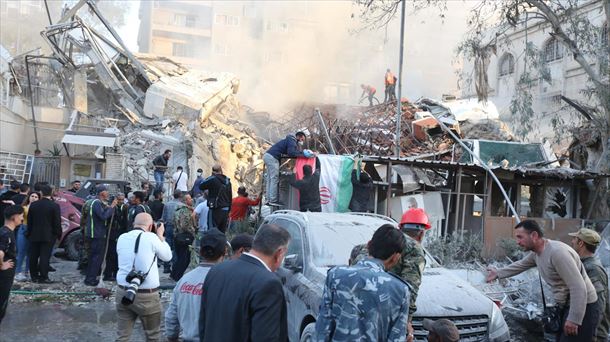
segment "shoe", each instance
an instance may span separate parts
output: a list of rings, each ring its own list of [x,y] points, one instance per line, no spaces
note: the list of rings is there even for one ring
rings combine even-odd
[[[56,269],[50,266],[49,267],[49,272],[56,272]]]
[[[38,279],[37,283],[44,284],[52,284],[56,282],[48,278],[44,278],[46,279]]]
[[[116,277],[110,276],[104,276],[103,279],[103,281],[107,281],[112,282],[116,281]]]
[[[99,281],[92,282],[84,281],[84,284],[88,286],[97,286],[99,282]]]
[[[20,282],[22,282],[27,281],[28,277],[23,273],[19,273],[15,276],[14,280]]]

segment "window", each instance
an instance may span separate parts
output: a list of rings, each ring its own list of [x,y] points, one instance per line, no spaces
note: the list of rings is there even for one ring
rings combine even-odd
[[[289,244],[287,249],[286,256],[296,255],[295,259],[295,265],[303,266],[303,259],[304,255],[303,250],[303,244],[301,231],[298,225],[294,222],[289,220],[283,219],[276,219],[273,224],[277,225],[287,230],[291,237]]]
[[[507,53],[502,56],[502,57],[500,61],[499,68],[499,76],[504,76],[509,75],[514,73],[514,58],[511,53]]]
[[[225,56],[230,56],[230,49],[228,45],[227,44],[223,44],[218,43],[214,44],[214,53],[218,55]]]
[[[191,27],[196,27],[197,20],[197,16],[193,15],[181,14],[175,14],[174,16],[173,25],[178,26]]]
[[[239,17],[235,16],[219,14],[218,13],[215,17],[215,23],[220,25],[233,26],[238,26],[239,24]]]
[[[554,61],[559,60],[563,57],[563,48],[560,42],[554,38],[550,38],[545,44],[543,54],[544,52],[543,58],[544,56],[544,62],[547,63]]]
[[[172,54],[173,56],[182,57],[193,57],[193,53],[192,49],[187,45],[189,44],[181,43],[174,43],[176,42],[172,43]]]

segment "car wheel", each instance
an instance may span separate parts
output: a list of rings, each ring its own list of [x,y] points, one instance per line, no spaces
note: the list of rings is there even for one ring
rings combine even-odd
[[[80,233],[80,228],[70,233],[66,239],[64,246],[67,258],[72,261],[77,261],[79,258],[80,251],[82,248],[83,243],[82,239],[82,235]]]
[[[314,341],[315,331],[315,323],[309,323],[304,329],[301,335],[300,342],[310,342]]]

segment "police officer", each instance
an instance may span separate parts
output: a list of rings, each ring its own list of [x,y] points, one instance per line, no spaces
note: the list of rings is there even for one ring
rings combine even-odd
[[[402,252],[400,262],[392,269],[392,273],[396,274],[403,280],[409,284],[411,288],[410,304],[409,309],[409,331],[411,332],[411,323],[413,314],[417,309],[416,304],[416,300],[426,262],[425,257],[425,253],[421,245],[426,231],[431,228],[428,216],[422,208],[412,208],[404,212],[402,217],[399,228],[405,234],[406,246]],[[365,258],[368,253],[366,245],[361,245],[354,247],[349,263],[354,263]],[[412,335],[410,332],[408,341],[412,340]]]
[[[358,340],[375,341],[404,341],[407,331],[407,320],[409,309],[409,299],[410,293],[408,285],[398,277],[391,274],[386,271],[396,265],[401,257],[401,253],[405,248],[405,241],[406,237],[391,224],[385,224],[376,231],[367,246],[370,256],[357,262],[354,266],[333,268],[328,272],[318,319],[315,327],[316,341],[354,341]]]
[[[96,189],[97,191],[97,198],[91,202],[86,225],[86,239],[89,239],[90,245],[90,257],[88,263],[85,284],[89,286],[97,286],[98,282],[97,277],[100,273],[101,266],[103,262],[108,232],[108,222],[113,215],[117,202],[115,198],[108,207],[109,192],[104,185],[98,185]]]
[[[601,239],[600,235],[592,229],[582,228],[577,232],[567,234],[572,236],[571,245],[578,254],[590,280],[594,287],[598,297],[598,307],[600,310],[600,321],[595,332],[593,341],[607,342],[608,338],[610,326],[610,306],[608,280],[608,276],[598,257],[594,255],[600,243]]]

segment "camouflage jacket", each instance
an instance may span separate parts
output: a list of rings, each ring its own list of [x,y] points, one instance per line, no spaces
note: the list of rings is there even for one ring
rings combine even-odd
[[[597,327],[596,333],[593,341],[601,341],[606,342],[608,338],[610,326],[610,306],[609,297],[608,276],[598,257],[594,256],[590,257],[581,258],[584,267],[595,289],[598,296],[598,304],[600,311],[600,322]]]
[[[185,206],[179,206],[176,210],[174,214],[174,235],[183,232],[187,232],[195,235],[196,228],[192,216],[192,211],[189,207]]]
[[[411,289],[409,312],[409,320],[410,322],[413,314],[417,309],[416,302],[418,292],[426,262],[425,257],[425,252],[419,243],[405,234],[406,246],[401,255],[401,258],[398,264],[391,269],[390,272],[396,274],[403,280],[410,285]],[[355,263],[368,257],[368,249],[365,244],[354,247],[352,254],[357,256],[351,259],[351,264]]]
[[[368,258],[351,267],[339,266],[328,271],[321,306],[315,328],[315,341],[404,341],[407,334],[407,323],[410,293],[408,285],[398,277],[385,271],[381,260]]]

